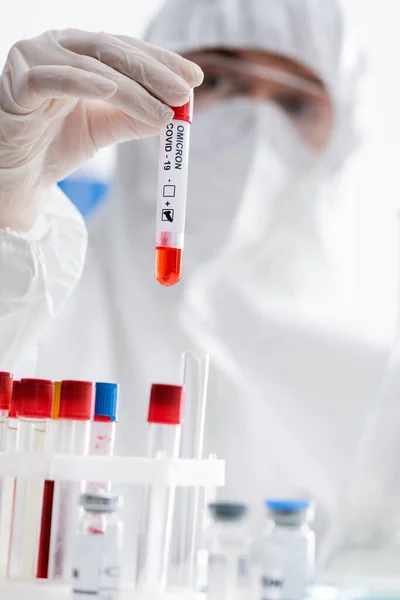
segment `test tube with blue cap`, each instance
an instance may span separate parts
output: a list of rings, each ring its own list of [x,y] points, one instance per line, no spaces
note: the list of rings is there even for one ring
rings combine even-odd
[[[95,404],[93,422],[91,427],[90,450],[90,454],[95,455],[112,456],[114,453],[116,425],[118,417],[118,409],[119,387],[117,383],[97,382],[95,388]]]

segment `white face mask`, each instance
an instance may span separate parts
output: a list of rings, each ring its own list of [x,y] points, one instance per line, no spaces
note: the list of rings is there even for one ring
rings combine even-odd
[[[257,132],[254,153],[243,194],[243,201],[225,252],[237,269],[245,269],[249,285],[257,291],[257,297],[261,302],[273,295],[297,296],[303,290],[310,292],[309,283],[313,281],[319,285],[327,264],[320,222],[328,198],[325,166],[323,156],[306,145],[295,128],[278,108],[272,105],[258,105],[257,110]]]

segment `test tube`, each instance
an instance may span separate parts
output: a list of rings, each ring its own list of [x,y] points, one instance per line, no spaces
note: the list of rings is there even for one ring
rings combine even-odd
[[[48,578],[48,566],[50,546],[51,525],[54,493],[54,480],[46,480],[44,484],[43,500],[40,532],[37,564],[36,573],[36,578]],[[54,382],[54,395],[52,411],[52,418],[49,429],[49,438],[47,446],[47,450],[53,452],[57,452],[57,440],[56,436],[58,425],[54,423],[53,419],[58,419],[59,414],[60,398],[61,382]]]
[[[15,478],[11,477],[3,477],[1,482],[0,513],[0,578],[5,578],[7,574],[8,562],[11,534],[15,482]],[[6,451],[11,452],[18,450],[19,438],[19,430],[18,409],[20,382],[14,380],[12,388],[12,393],[10,409],[7,422],[6,445]]]
[[[160,285],[173,286],[181,279],[182,254],[184,238],[186,207],[190,129],[192,121],[193,107],[193,92],[188,102],[180,107],[173,107],[174,117],[172,121],[163,128],[160,137],[160,145],[157,202],[156,229],[155,276]]]
[[[89,453],[95,455],[112,456],[114,452],[116,426],[118,410],[118,404],[119,388],[118,384],[112,383],[97,382],[95,388],[95,404],[93,421],[91,427],[90,444]]]
[[[169,567],[169,580],[179,586],[194,589],[196,582],[196,574],[197,554],[202,542],[201,536],[206,505],[206,500],[199,487],[179,488],[177,499],[177,508],[174,521],[172,563]],[[209,368],[209,355],[204,353],[188,352],[183,355],[183,384],[185,397],[184,414],[184,424],[182,430],[182,437],[180,457],[187,459],[203,459],[203,450]]]
[[[145,490],[143,501],[139,539],[137,573],[137,584],[144,589],[158,587],[162,585],[166,538],[166,534],[173,507],[173,495],[171,491],[160,485],[155,485]],[[182,414],[182,387],[173,385],[153,384],[151,390],[148,418],[149,428],[148,457],[153,458],[177,458],[179,454]]]
[[[5,372],[0,372],[0,452],[7,451],[7,438],[9,423],[9,415],[11,407],[12,397],[13,377],[11,373]],[[7,477],[0,478],[0,576],[4,576],[6,572],[9,538],[8,533],[7,545],[4,545],[5,536],[5,532],[2,528],[2,521],[10,507],[7,501],[6,493],[9,482]]]
[[[6,372],[0,372],[0,451],[3,452],[6,450],[6,445],[9,413],[11,406],[13,379],[13,374]]]
[[[43,493],[43,480],[21,478],[16,481],[13,513],[8,571],[10,577],[23,578],[35,577],[37,548],[39,535]],[[54,390],[52,381],[36,379],[22,379],[20,384],[18,413],[20,421],[20,434],[19,451],[30,453],[43,453],[46,449],[46,439],[48,420],[51,416]]]
[[[90,422],[93,416],[94,402],[93,384],[91,382],[67,380],[63,380],[61,384],[59,412],[59,418],[53,422],[52,433],[52,447],[59,453],[77,455],[86,455],[88,452],[90,436]],[[54,486],[54,494],[52,508],[50,547],[48,566],[48,575],[50,579],[70,580],[72,571],[72,556],[74,535],[78,516],[78,507],[81,484],[69,481],[57,481]]]
[[[118,411],[118,402],[119,386],[114,383],[97,382],[96,385],[94,417],[91,427],[89,454],[93,455],[108,456],[113,456],[115,443],[116,424]],[[88,482],[86,490],[89,493],[96,493],[100,491],[111,492],[111,482]],[[93,513],[91,516],[92,520],[92,529],[100,532],[102,526],[97,514]]]

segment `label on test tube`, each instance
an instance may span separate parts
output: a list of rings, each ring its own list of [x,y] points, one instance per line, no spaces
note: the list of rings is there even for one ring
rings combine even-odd
[[[175,116],[173,120],[163,128],[160,137],[160,145],[156,226],[156,279],[163,285],[173,285],[179,281],[181,274],[181,257],[184,241],[184,235],[186,208],[188,165],[190,130],[192,118],[193,95],[189,102],[181,107],[174,108]]]

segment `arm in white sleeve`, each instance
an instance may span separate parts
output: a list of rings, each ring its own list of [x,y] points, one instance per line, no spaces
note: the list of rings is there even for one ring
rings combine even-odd
[[[42,199],[45,208],[30,231],[21,233],[8,229],[0,229],[0,369],[13,371],[26,349],[37,344],[40,340],[46,327],[70,296],[81,276],[85,258],[87,243],[87,231],[82,218],[79,213],[57,186],[36,192],[51,197]]]

